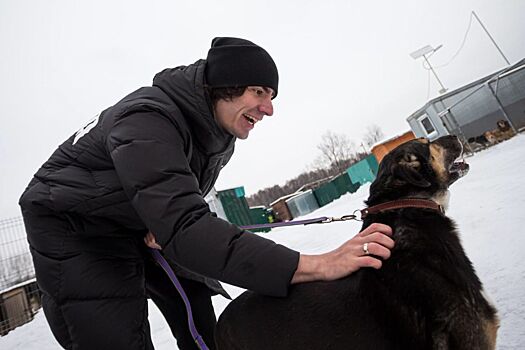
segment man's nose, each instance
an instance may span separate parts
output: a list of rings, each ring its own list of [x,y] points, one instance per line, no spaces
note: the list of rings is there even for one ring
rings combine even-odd
[[[266,114],[264,115],[272,116],[273,114],[273,107],[272,100],[269,98],[259,105],[259,110],[260,112]]]

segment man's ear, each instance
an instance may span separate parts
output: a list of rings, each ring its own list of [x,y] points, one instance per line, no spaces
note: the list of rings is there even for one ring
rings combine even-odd
[[[392,174],[400,180],[411,184],[415,186],[422,187],[428,187],[432,184],[422,176],[420,172],[421,168],[421,164],[416,155],[412,153],[405,153],[403,157],[395,164],[392,170]]]

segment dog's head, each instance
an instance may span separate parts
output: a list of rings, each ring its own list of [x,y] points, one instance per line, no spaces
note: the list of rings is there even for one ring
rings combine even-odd
[[[510,129],[510,125],[508,121],[502,119],[497,121],[497,128],[501,131],[506,131]]]
[[[380,163],[378,174],[370,189],[370,196],[367,202],[368,205],[374,205],[384,201],[406,198],[415,198],[436,199],[448,193],[448,187],[457,180],[468,172],[469,166],[464,162],[455,162],[458,158],[462,156],[463,146],[456,136],[444,136],[432,142],[422,138],[409,141],[399,146],[387,154]]]
[[[482,135],[484,135],[488,142],[488,143],[493,144],[495,144],[497,142],[497,138],[496,137],[492,131],[487,131]]]

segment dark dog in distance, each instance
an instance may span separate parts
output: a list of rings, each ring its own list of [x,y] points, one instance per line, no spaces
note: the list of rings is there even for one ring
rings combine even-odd
[[[496,128],[485,132],[481,135],[469,138],[467,141],[474,150],[482,148],[486,148],[511,138],[515,135],[514,131],[507,120],[498,120],[496,124]]]
[[[363,229],[375,222],[390,225],[394,230],[395,249],[379,270],[364,268],[338,281],[305,283],[292,286],[287,298],[267,297],[248,291],[230,303],[219,319],[216,331],[216,343],[219,350],[280,350],[313,349],[318,350],[377,349],[495,349],[498,320],[495,307],[488,302],[483,292],[482,285],[462,247],[454,223],[442,212],[433,209],[405,207],[368,215],[363,222]],[[399,146],[388,154],[381,162],[377,178],[371,186],[367,205],[372,206],[394,200],[410,198],[429,199],[447,207],[448,187],[468,171],[468,164],[454,162],[462,153],[461,144],[455,136],[445,136],[431,143],[424,139],[413,140]]]

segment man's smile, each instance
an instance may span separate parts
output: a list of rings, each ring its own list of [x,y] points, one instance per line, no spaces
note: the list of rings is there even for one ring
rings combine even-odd
[[[243,115],[248,121],[251,125],[253,125],[259,121],[259,120],[252,116],[246,113],[243,114]]]

